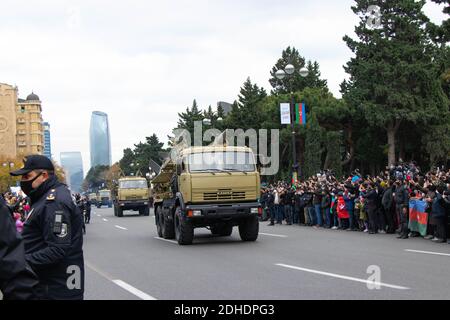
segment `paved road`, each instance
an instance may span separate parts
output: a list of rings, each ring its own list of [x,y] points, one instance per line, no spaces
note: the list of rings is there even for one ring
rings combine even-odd
[[[195,299],[204,300],[229,299],[247,300],[298,299],[450,299],[450,244],[435,244],[420,238],[398,240],[392,235],[370,235],[357,232],[318,230],[307,227],[280,225],[273,227],[261,222],[258,241],[251,243],[241,242],[236,227],[231,237],[213,237],[207,229],[196,229],[194,243],[190,246],[180,246],[173,241],[165,241],[157,238],[153,213],[148,217],[133,216],[134,212],[127,212],[124,218],[114,217],[112,209],[93,210],[91,223],[87,228],[84,247],[86,267],[86,299],[156,299],[173,300]],[[367,282],[372,273],[367,273],[368,266],[377,265],[381,271],[379,289],[369,290]]]

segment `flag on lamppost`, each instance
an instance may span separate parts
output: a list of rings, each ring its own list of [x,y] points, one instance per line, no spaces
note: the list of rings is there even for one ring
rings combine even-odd
[[[302,104],[296,104],[295,109],[295,115],[296,113],[295,121],[297,124],[306,125],[306,120],[307,122],[306,115],[306,104],[304,103],[300,103]]]

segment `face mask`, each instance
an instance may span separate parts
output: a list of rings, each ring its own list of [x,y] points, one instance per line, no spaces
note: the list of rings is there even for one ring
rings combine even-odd
[[[23,192],[28,196],[30,196],[34,190],[32,186],[33,183],[38,177],[42,175],[42,172],[35,177],[31,180],[27,181],[22,181],[20,182],[20,186]]]

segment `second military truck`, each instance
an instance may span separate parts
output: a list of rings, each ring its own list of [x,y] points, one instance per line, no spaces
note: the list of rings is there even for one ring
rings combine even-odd
[[[140,177],[123,177],[118,180],[118,183],[114,198],[114,215],[122,218],[124,210],[129,210],[138,211],[140,215],[147,216],[149,215],[149,190],[146,178]]]

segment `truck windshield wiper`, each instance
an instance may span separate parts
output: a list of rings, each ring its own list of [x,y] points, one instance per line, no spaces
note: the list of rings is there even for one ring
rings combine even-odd
[[[228,171],[241,172],[245,174],[245,175],[249,174],[245,171],[233,168],[224,168],[224,170]]]

